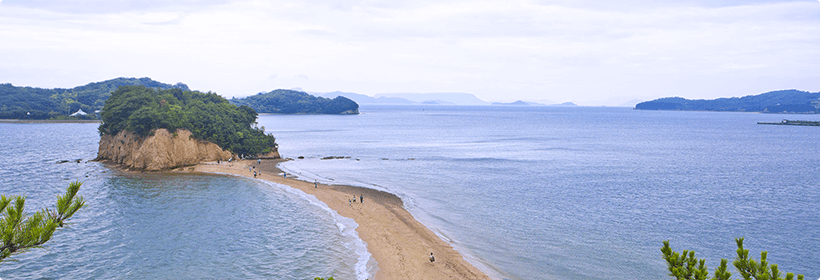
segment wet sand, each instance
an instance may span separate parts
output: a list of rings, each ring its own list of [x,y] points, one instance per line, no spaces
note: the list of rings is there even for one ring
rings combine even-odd
[[[248,160],[229,163],[205,163],[195,166],[176,169],[175,172],[184,172],[229,173],[253,178],[253,173],[248,171],[248,166],[252,166],[262,173],[260,179],[293,187],[315,197],[343,216],[354,219],[359,226],[356,230],[363,241],[367,243],[367,248],[378,264],[378,271],[373,279],[490,279],[488,276],[470,264],[448,244],[416,220],[404,209],[401,199],[392,194],[376,190],[352,186],[319,184],[316,188],[313,183],[282,176],[282,171],[275,166],[283,160],[263,160],[260,165],[255,161]],[[354,196],[358,199],[360,195],[364,197],[364,202],[348,203]],[[435,257],[435,262],[430,262],[429,258],[431,251]]]

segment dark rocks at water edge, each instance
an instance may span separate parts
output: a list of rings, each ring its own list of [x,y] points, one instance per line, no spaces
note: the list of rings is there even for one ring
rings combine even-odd
[[[805,114],[815,114],[820,113],[820,92],[808,92],[796,90],[782,90],[769,92],[757,95],[751,95],[742,97],[722,98],[711,100],[692,100],[679,97],[668,97],[639,103],[634,108],[638,110],[668,110],[691,111],[724,111],[747,112],[782,113]]]
[[[59,160],[55,163],[59,164],[71,162],[77,163],[81,163],[82,159],[76,159],[72,160]]]

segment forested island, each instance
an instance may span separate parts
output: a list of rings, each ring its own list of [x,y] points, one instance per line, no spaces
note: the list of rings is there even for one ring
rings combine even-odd
[[[180,83],[173,85],[158,82],[148,78],[118,78],[105,81],[92,83],[68,89],[59,88],[49,89],[30,87],[18,87],[8,83],[0,84],[0,119],[52,119],[63,118],[80,110],[88,114],[73,117],[80,119],[97,119],[95,111],[102,109],[106,100],[110,97],[111,93],[121,86],[132,85],[139,85],[152,88],[167,89],[176,88],[189,91],[187,85]]]
[[[317,97],[304,92],[292,90],[278,89],[267,93],[261,93],[243,98],[232,98],[230,102],[237,105],[246,105],[252,108],[259,113],[292,114],[358,114],[359,105],[355,102],[343,96],[338,96],[332,99],[321,97]]]
[[[8,83],[0,84],[0,119],[40,120],[53,119],[98,119],[99,115],[94,112],[102,110],[105,103],[114,91],[123,86],[142,86],[158,89],[180,89],[186,91],[190,90],[186,84],[180,83],[172,85],[145,78],[118,78],[66,89],[62,88],[47,89],[32,87],[19,87]],[[238,105],[247,105],[260,113],[297,114],[358,114],[358,103],[344,97],[337,97],[333,99],[313,96],[303,92],[281,89],[244,98],[230,100],[231,103]]]
[[[193,138],[211,142],[237,155],[258,155],[273,152],[277,147],[273,135],[264,133],[264,127],[256,127],[257,112],[247,106],[235,106],[222,97],[214,93],[205,93],[177,88],[167,89],[150,88],[143,86],[123,86],[111,94],[102,111],[102,123],[98,129],[101,136],[114,136],[123,131],[128,131],[140,137],[150,136],[156,129],[165,129],[175,134],[178,129],[188,130]]]
[[[810,92],[794,90],[782,90],[780,91],[774,91],[761,94],[741,97],[723,98],[711,100],[692,100],[679,97],[672,97],[662,98],[650,101],[642,102],[636,105],[634,109],[643,110],[671,110],[694,111],[725,111],[748,112],[780,113],[815,114],[820,113],[820,92]]]

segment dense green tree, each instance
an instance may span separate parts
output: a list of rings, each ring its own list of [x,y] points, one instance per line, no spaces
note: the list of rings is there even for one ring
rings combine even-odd
[[[175,85],[161,83],[148,78],[117,78],[110,80],[93,83],[68,89],[57,88],[53,89],[47,89],[28,87],[18,87],[11,84],[0,84],[0,119],[36,119],[65,118],[70,114],[80,109],[89,114],[83,117],[72,117],[82,119],[91,119],[96,118],[94,111],[101,109],[111,93],[121,86],[132,85],[142,85],[147,87],[164,89],[177,88],[183,90],[188,90],[187,85],[179,83]]]
[[[30,215],[24,213],[25,197],[19,196],[8,197],[0,195],[0,211],[2,215],[0,219],[0,261],[16,253],[21,253],[33,248],[39,248],[51,238],[56,229],[65,225],[65,221],[72,217],[80,208],[84,207],[85,202],[82,196],[76,196],[82,183],[76,181],[70,183],[65,195],[58,197],[55,210],[47,208]]]
[[[148,136],[154,129],[163,128],[173,132],[177,129],[186,129],[192,132],[194,138],[210,141],[236,154],[256,155],[270,152],[276,148],[275,138],[269,134],[265,134],[263,129],[255,127],[257,114],[253,109],[247,106],[235,106],[217,94],[177,89],[159,89],[142,86],[124,86],[116,90],[106,102],[101,114],[103,122],[98,129],[101,135],[115,135],[122,131],[130,131],[142,136]]]
[[[738,247],[736,252],[737,256],[733,264],[744,280],[790,280],[794,279],[794,273],[786,273],[786,278],[781,278],[782,274],[779,270],[777,264],[769,264],[767,261],[767,252],[762,250],[759,262],[749,258],[749,250],[743,248],[744,237],[734,239]],[[696,259],[694,251],[684,250],[681,254],[672,250],[669,244],[669,240],[665,240],[661,249],[663,257],[666,262],[671,276],[678,280],[704,280],[708,279],[708,270],[704,259]],[[732,274],[727,271],[728,260],[722,258],[720,265],[714,272],[712,280],[729,280]],[[798,275],[797,280],[803,280],[803,275]]]
[[[278,89],[267,93],[263,93],[239,99],[235,98],[231,99],[230,102],[237,105],[246,105],[260,113],[293,114],[358,114],[358,104],[350,99],[340,96],[333,99],[318,97],[299,91]]]

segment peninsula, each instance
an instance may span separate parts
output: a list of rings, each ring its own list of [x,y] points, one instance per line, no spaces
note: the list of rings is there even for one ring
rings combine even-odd
[[[711,100],[692,100],[679,97],[669,97],[638,103],[634,108],[638,110],[668,110],[691,111],[722,111],[745,112],[782,113],[805,114],[815,114],[820,113],[820,92],[809,92],[794,90],[782,90],[780,91],[774,91],[761,94],[741,97],[723,98]]]
[[[487,275],[468,262],[449,244],[416,220],[403,206],[402,200],[393,194],[356,186],[316,184],[299,180],[296,174],[284,174],[276,165],[283,160],[262,160],[260,164],[252,160],[242,160],[235,162],[209,162],[194,166],[175,169],[174,172],[194,172],[228,174],[253,178],[253,172],[249,171],[248,167],[262,172],[258,179],[288,186],[315,197],[342,216],[352,218],[358,225],[356,230],[360,238],[367,243],[367,248],[378,264],[378,270],[373,279],[490,279]],[[355,196],[364,198],[364,202],[349,204],[348,199]],[[436,257],[434,262],[429,261],[430,252]]]
[[[156,89],[143,86],[122,86],[117,89],[106,102],[101,114],[102,122],[98,129],[101,137],[97,160],[116,163],[130,169],[154,171],[165,170],[181,166],[193,165],[203,161],[219,161],[246,156],[279,158],[277,147],[273,135],[264,133],[264,127],[255,127],[256,111],[246,106],[234,106],[225,99],[213,93],[204,93],[176,88],[172,89]]]
[[[102,123],[98,129],[101,137],[97,160],[112,162],[133,170],[218,173],[256,178],[288,186],[314,196],[341,215],[352,219],[358,224],[357,233],[379,266],[374,279],[490,279],[487,275],[469,263],[450,245],[417,221],[404,209],[402,200],[395,195],[371,189],[350,186],[315,184],[284,176],[275,164],[281,161],[273,135],[264,133],[264,127],[255,128],[256,112],[248,106],[236,106],[216,94],[177,89],[156,89],[143,86],[124,86],[118,88],[105,103],[102,113]],[[354,204],[349,202],[349,198],[357,195],[365,201]],[[242,160],[243,155],[261,160]],[[429,261],[430,252],[436,256],[435,262]]]

